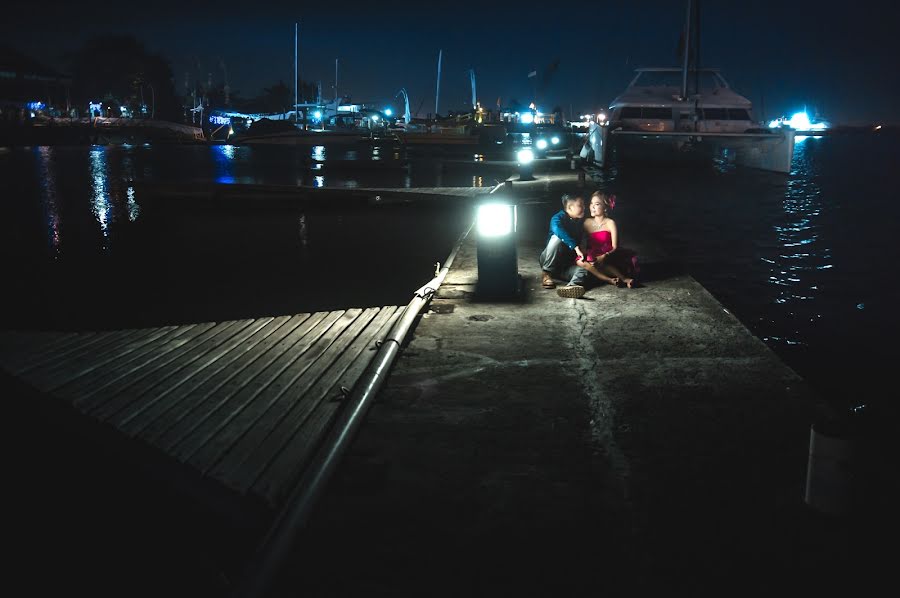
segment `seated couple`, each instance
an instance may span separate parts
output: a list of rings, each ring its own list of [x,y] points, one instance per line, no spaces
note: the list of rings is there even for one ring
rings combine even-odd
[[[637,285],[636,278],[639,272],[637,257],[633,252],[618,246],[618,232],[615,221],[608,215],[615,206],[615,196],[598,190],[592,195],[589,207],[589,217],[585,218],[583,198],[578,195],[562,195],[562,210],[552,216],[547,244],[540,257],[542,272],[542,287],[548,289],[556,288],[555,278],[568,280],[568,284],[557,289],[558,296],[569,298],[579,298],[584,295],[587,284],[601,282],[620,287],[632,288]]]

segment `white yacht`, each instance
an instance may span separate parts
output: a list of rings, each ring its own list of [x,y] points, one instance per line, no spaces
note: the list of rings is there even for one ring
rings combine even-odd
[[[687,97],[682,91],[684,74],[682,68],[641,68],[623,93],[610,102],[608,119],[611,127],[627,131],[715,133],[763,133],[762,127],[751,117],[752,106],[749,100],[733,91],[717,69],[701,69],[687,72],[688,79],[694,81],[696,92]]]
[[[723,160],[749,167],[785,173],[790,172],[795,133],[788,127],[767,127],[753,119],[751,101],[732,90],[717,69],[696,67],[697,53],[690,42],[696,35],[697,8],[689,0],[683,63],[681,67],[663,68],[641,68],[626,89],[610,103],[608,116],[589,125],[587,159],[605,167],[613,162],[673,160]]]

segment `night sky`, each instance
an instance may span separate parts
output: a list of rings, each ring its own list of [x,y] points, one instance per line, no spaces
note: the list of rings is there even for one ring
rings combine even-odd
[[[335,58],[339,59],[338,88],[354,101],[403,106],[395,96],[401,87],[407,88],[413,113],[434,112],[437,53],[443,50],[439,112],[463,108],[471,96],[468,69],[475,68],[478,96],[485,106],[531,101],[536,88],[539,107],[549,111],[555,106],[581,113],[604,108],[630,81],[634,67],[679,65],[676,49],[687,5],[679,0],[528,2],[306,2],[262,1],[203,3],[162,1],[152,2],[84,3],[20,3],[4,10],[0,31],[5,42],[48,65],[63,68],[61,56],[97,33],[131,34],[171,61],[178,91],[184,91],[185,72],[205,82],[211,72],[215,83],[223,80],[225,66],[232,91],[249,98],[281,80],[290,86],[294,56],[294,22],[300,21],[300,78],[322,82],[323,96],[333,97]],[[843,3],[761,0],[753,3],[707,0],[701,3],[701,65],[719,68],[735,90],[752,100],[758,118],[772,118],[806,108],[837,124],[900,123],[900,89],[898,9],[888,1]],[[546,70],[558,60],[556,71]],[[526,77],[534,69],[539,77]]]

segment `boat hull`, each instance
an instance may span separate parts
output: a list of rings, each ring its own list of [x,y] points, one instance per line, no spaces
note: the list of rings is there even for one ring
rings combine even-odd
[[[659,162],[708,162],[723,161],[751,168],[782,173],[790,173],[794,142],[794,132],[789,129],[781,129],[760,133],[708,133],[642,132],[617,130],[609,131],[609,127],[594,127],[589,137],[593,161],[603,167],[612,163]]]

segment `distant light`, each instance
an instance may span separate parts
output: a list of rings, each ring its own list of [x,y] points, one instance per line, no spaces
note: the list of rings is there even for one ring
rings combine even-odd
[[[519,163],[524,164],[530,164],[534,159],[534,154],[532,150],[527,148],[520,150],[517,154],[517,158]]]
[[[559,144],[560,140],[561,139],[557,136],[553,136],[551,139],[551,143],[555,145]]]
[[[544,139],[539,139],[536,143],[537,148],[541,150],[546,149],[548,146],[548,142]]]
[[[392,111],[390,108],[386,108],[383,113],[387,116],[391,116],[392,115]]]
[[[811,123],[811,122],[806,112],[797,112],[790,119],[780,118],[774,120],[769,123],[769,128],[775,128],[779,126],[787,126],[795,130],[806,131],[824,131],[829,127],[824,123]]]
[[[377,114],[373,114],[371,117],[372,120],[377,122],[379,120],[379,116]]]
[[[789,123],[792,128],[799,130],[809,130],[811,124],[808,115],[804,112],[798,112],[793,115],[790,120]]]
[[[322,117],[322,112],[318,110],[317,110],[313,113],[313,117],[316,119],[321,119]]]
[[[597,116],[597,120],[600,122],[602,122],[606,120],[606,114],[602,113],[599,113]]]
[[[874,130],[877,130],[875,131],[882,129],[882,125],[880,124],[876,126],[875,126]]]
[[[533,123],[534,119],[534,115],[530,112],[526,112],[521,115],[520,120],[522,123],[529,124]]]
[[[210,123],[216,125],[231,125],[231,118],[229,117],[216,115],[212,115],[208,118]]]

